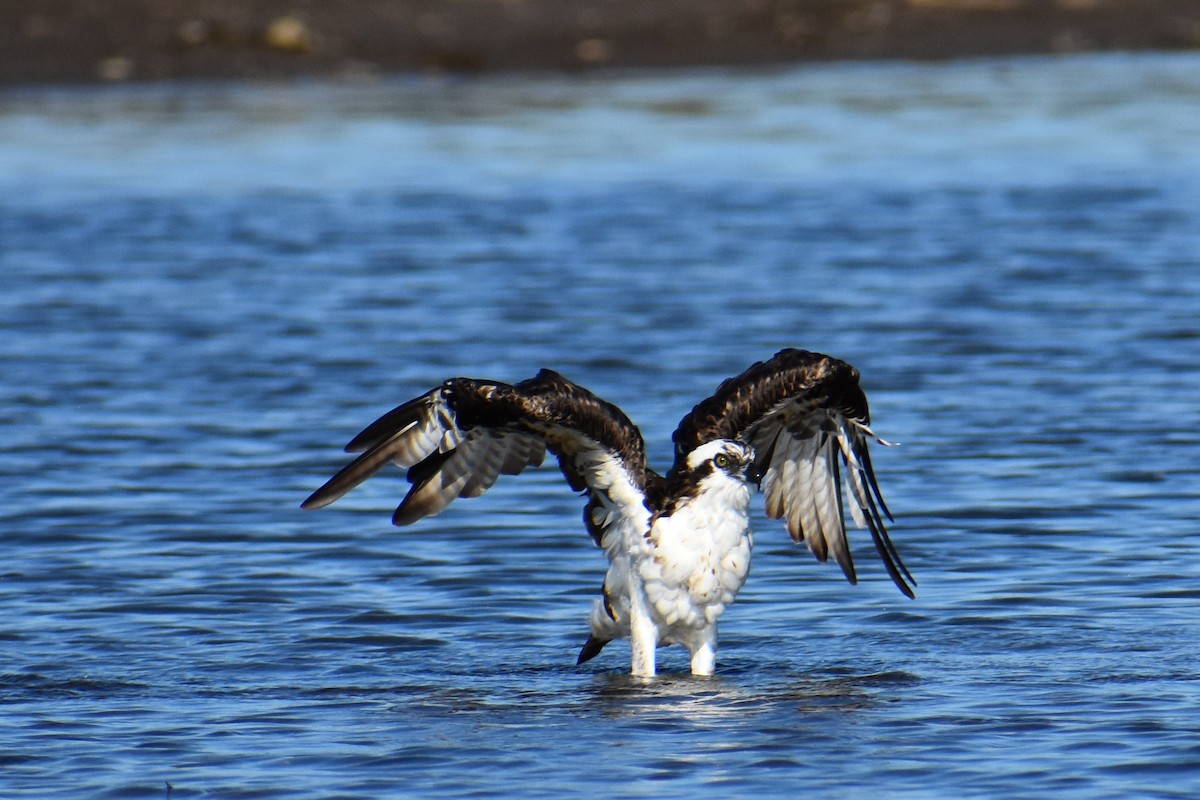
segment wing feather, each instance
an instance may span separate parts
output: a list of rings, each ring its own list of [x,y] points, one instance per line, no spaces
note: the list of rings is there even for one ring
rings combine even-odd
[[[302,508],[311,509],[327,506],[392,462],[407,470],[412,487],[395,511],[392,522],[403,526],[440,512],[457,498],[482,496],[502,474],[515,474],[543,462],[547,449],[555,454],[571,486],[611,505],[641,506],[648,480],[661,480],[646,468],[644,443],[639,431],[619,409],[552,371],[542,370],[535,378],[513,385],[457,377],[383,415],[351,440],[346,450],[363,453],[304,501]]]
[[[390,462],[407,469],[417,466],[437,452],[445,430],[438,422],[438,409],[445,404],[444,387],[439,387],[385,414],[354,438],[346,447],[346,451],[362,453],[305,500],[301,507],[308,509],[317,509],[332,503],[373,475]]]
[[[510,438],[510,446],[506,449],[503,462],[500,466],[500,474],[513,475],[520,474],[528,465],[540,465],[544,460],[546,449],[545,442],[538,438],[531,436],[515,436]]]
[[[765,496],[765,508],[767,516],[772,519],[778,519],[784,516],[785,512],[784,499],[786,495],[785,486],[781,468],[772,468],[764,471],[761,488]],[[769,446],[773,454],[778,444],[780,438],[776,435],[769,438]],[[790,444],[790,439],[786,439],[782,445],[785,449]],[[756,452],[762,452],[763,448],[759,445],[755,445]],[[771,463],[769,457],[766,463]]]
[[[472,475],[472,460],[469,448],[460,448],[441,460],[435,454],[432,458],[441,462],[439,468],[428,470],[428,474],[415,484],[395,511],[392,518],[393,524],[400,526],[411,524],[425,517],[438,514],[462,493]]]
[[[781,464],[782,468],[793,476],[783,500],[789,510],[789,520],[794,519],[796,523],[790,533],[796,542],[804,541],[818,559],[824,561],[826,557],[823,538],[819,532],[820,521],[812,494],[812,488],[816,482],[813,475],[816,470],[815,450],[812,446],[814,440],[810,437],[806,439],[792,439],[790,447],[779,456],[789,459]]]
[[[866,528],[867,524],[864,509],[867,504],[867,490],[864,485],[861,469],[851,467],[845,470],[844,479],[847,493],[856,501],[850,504],[850,512],[855,525],[860,529]]]
[[[480,496],[496,482],[500,475],[500,469],[508,454],[510,435],[497,435],[476,440],[471,448],[460,447],[464,460],[470,458],[466,465],[468,477],[460,492],[459,496],[471,498]]]
[[[825,542],[827,555],[831,555],[842,570],[844,575],[852,584],[857,582],[856,572],[851,555],[847,537],[842,499],[842,485],[837,452],[830,437],[822,437],[827,440],[820,447],[823,456],[820,460],[822,464],[821,478],[815,492],[818,513],[822,522],[821,534]]]
[[[875,547],[890,577],[903,593],[912,598],[915,581],[902,562],[886,530],[883,518],[892,519],[878,486],[868,452],[868,438],[887,445],[869,429],[869,408],[855,369],[843,361],[803,350],[787,349],[723,382],[712,396],[701,402],[680,423],[674,434],[675,462],[671,473],[684,469],[688,452],[713,439],[741,439],[754,445],[767,517],[784,520],[793,541],[803,541],[821,562],[832,556],[852,583],[857,576],[846,532],[845,507],[848,498],[853,523],[870,531]]]

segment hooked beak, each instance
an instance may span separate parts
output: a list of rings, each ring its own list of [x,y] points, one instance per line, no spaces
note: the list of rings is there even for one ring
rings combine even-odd
[[[759,468],[755,462],[751,462],[744,470],[744,477],[747,482],[759,485],[764,477],[763,471]]]

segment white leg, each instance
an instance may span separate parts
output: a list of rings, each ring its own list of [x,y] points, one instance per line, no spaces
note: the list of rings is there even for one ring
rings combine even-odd
[[[658,640],[658,630],[649,613],[645,596],[639,580],[632,588],[630,601],[630,636],[632,655],[631,674],[640,677],[653,677],[656,673],[656,651]]]
[[[702,676],[711,676],[715,668],[715,660],[717,645],[716,630],[714,625],[698,646],[691,651],[691,671],[693,675]]]

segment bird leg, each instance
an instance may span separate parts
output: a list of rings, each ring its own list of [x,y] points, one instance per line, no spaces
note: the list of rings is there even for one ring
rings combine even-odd
[[[714,623],[705,633],[704,638],[697,647],[691,650],[691,674],[699,676],[711,676],[715,668],[715,658],[717,647],[716,627]]]
[[[630,638],[632,654],[631,674],[640,677],[653,677],[656,673],[656,650],[658,642],[658,630],[648,610],[648,602],[640,580],[634,579],[630,599]]]

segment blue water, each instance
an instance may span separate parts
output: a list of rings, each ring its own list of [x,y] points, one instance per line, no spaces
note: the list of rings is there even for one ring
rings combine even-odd
[[[808,67],[794,70],[612,76],[402,80],[369,85],[177,86],[8,92],[0,105],[0,797],[136,798],[602,797],[820,797],[1189,798],[1200,795],[1200,63],[1198,55]],[[345,460],[338,448],[376,415],[452,374],[518,380],[551,366],[624,407],[646,433],[653,463],[666,467],[673,425],[723,378],[787,345],[825,351],[860,368],[879,434],[902,445],[874,455],[899,550],[920,582],[915,602],[901,597],[858,535],[859,586],[851,587],[759,513],[752,579],[724,620],[716,678],[691,679],[683,650],[663,651],[664,676],[648,684],[629,679],[625,645],[573,666],[605,562],[579,525],[580,504],[549,465],[407,530],[387,523],[407,484],[399,473],[381,476],[324,512],[302,513],[297,504]]]

